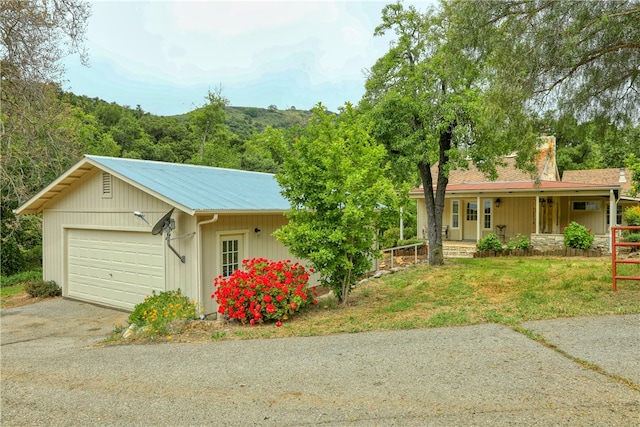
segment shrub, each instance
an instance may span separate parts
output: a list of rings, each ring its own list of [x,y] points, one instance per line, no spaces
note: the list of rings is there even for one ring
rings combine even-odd
[[[153,291],[151,296],[147,296],[143,302],[136,305],[133,310],[128,319],[130,324],[133,324],[140,328],[148,327],[150,334],[166,334],[168,324],[175,320],[195,320],[200,313],[198,305],[195,301],[191,301],[188,297],[182,294],[180,288],[176,291],[166,291],[157,293]]]
[[[565,247],[579,249],[588,249],[591,245],[594,239],[594,236],[591,230],[582,225],[572,221],[567,227],[563,227],[564,243]]]
[[[410,238],[412,239],[400,240],[397,242],[397,246],[403,246],[417,244],[425,245],[426,243],[424,239]]]
[[[506,246],[508,250],[515,249],[529,249],[531,246],[530,239],[526,236],[518,233],[510,238],[510,239]]]
[[[400,229],[396,227],[397,228],[391,228],[384,231],[382,237],[381,242],[382,248],[391,248],[397,246],[398,241],[400,237]]]
[[[502,251],[502,243],[497,235],[493,233],[490,233],[483,238],[479,240],[477,245],[478,250],[485,251],[483,250]]]
[[[244,270],[236,270],[228,279],[221,276],[215,279],[216,291],[211,295],[219,305],[218,312],[232,319],[253,325],[275,319],[277,326],[281,326],[281,321],[296,313],[312,303],[318,303],[314,298],[317,289],[308,287],[309,276],[304,267],[297,263],[293,264],[289,261],[270,261],[263,258],[253,258],[242,262]]]
[[[630,233],[625,236],[624,239],[625,242],[632,242],[636,243],[640,242],[640,233]]]
[[[626,209],[623,214],[623,217],[626,223],[630,226],[640,226],[640,206],[633,206]]]
[[[14,238],[6,238],[0,246],[0,259],[2,274],[8,276],[21,272],[24,269],[26,264],[24,256],[17,243]]]
[[[59,296],[61,295],[61,288],[57,285],[55,281],[46,281],[39,279],[28,282],[25,286],[25,290],[31,297],[44,298]]]

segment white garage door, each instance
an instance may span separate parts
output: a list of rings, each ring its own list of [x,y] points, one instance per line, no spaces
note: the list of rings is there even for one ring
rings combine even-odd
[[[74,298],[126,309],[132,309],[154,290],[158,292],[164,291],[164,239],[160,236],[149,233],[117,231],[68,230],[68,296]]]

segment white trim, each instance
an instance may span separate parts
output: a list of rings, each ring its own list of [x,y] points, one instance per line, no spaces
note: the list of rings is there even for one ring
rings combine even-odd
[[[250,230],[248,229],[237,229],[233,230],[220,230],[215,232],[215,238],[214,255],[216,259],[216,270],[213,276],[218,277],[222,272],[222,258],[220,255],[222,237],[229,235],[242,235],[243,237],[241,258],[242,258],[248,253],[249,236]],[[240,265],[242,265],[242,259],[240,260]]]

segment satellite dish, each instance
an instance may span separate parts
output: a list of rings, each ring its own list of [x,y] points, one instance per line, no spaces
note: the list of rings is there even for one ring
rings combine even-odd
[[[168,212],[154,225],[152,229],[152,233],[153,235],[157,235],[159,234],[168,227],[170,226],[170,220],[175,208],[173,208]]]

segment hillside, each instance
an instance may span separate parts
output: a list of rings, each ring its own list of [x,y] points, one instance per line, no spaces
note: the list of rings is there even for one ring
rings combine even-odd
[[[294,127],[305,127],[308,123],[311,116],[311,111],[290,109],[286,110],[280,110],[273,108],[243,107],[234,106],[225,106],[226,118],[226,124],[232,132],[238,136],[243,141],[247,140],[254,132],[261,132],[268,126],[277,129],[286,129]],[[180,120],[188,121],[190,113],[170,117]]]

